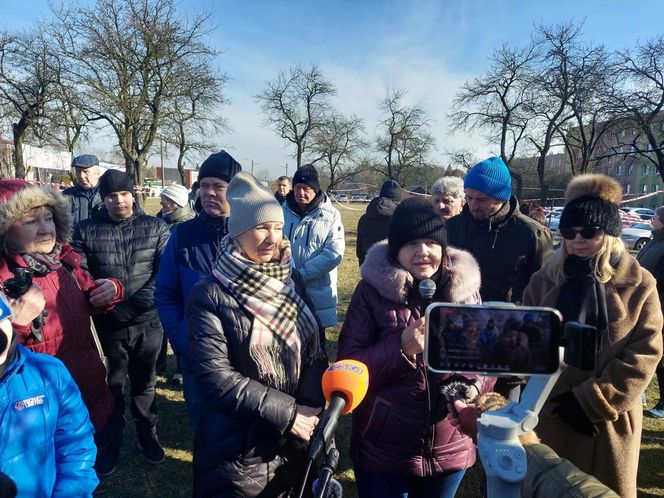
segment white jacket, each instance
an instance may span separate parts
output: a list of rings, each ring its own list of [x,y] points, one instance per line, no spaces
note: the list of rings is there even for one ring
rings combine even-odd
[[[282,206],[285,220],[284,234],[291,242],[293,267],[298,270],[303,280],[308,295],[315,305],[317,314],[323,327],[331,327],[336,325],[337,285],[337,268],[341,263],[345,248],[344,230],[339,211],[333,207],[326,193],[321,193],[323,198],[319,205],[302,217],[289,207],[289,199]]]

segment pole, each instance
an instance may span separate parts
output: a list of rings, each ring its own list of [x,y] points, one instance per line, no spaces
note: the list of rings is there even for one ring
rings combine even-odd
[[[288,176],[288,163],[286,163],[286,174],[285,176],[289,177]]]
[[[163,139],[160,139],[160,154],[161,174],[161,182],[162,190],[165,186],[165,173],[163,159]]]
[[[252,158],[251,163],[251,173],[253,177],[254,174],[254,161]]]

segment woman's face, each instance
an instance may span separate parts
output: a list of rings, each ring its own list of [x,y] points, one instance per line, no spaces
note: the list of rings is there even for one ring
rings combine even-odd
[[[566,249],[568,254],[583,257],[591,257],[596,255],[601,249],[604,239],[604,231],[598,230],[596,235],[592,238],[588,239],[583,238],[579,232],[585,227],[576,226],[571,228],[577,232],[575,238],[570,240],[564,239]]]
[[[656,214],[651,220],[651,224],[653,228],[653,230],[659,230],[663,228],[664,228],[664,224],[660,221],[659,217]]]
[[[416,239],[402,246],[398,253],[398,262],[418,280],[428,279],[437,272],[441,264],[443,253],[442,246],[437,242],[430,239]]]
[[[283,223],[279,222],[265,222],[238,235],[236,239],[247,258],[256,263],[268,263],[274,260],[278,256],[283,236]]]
[[[24,216],[16,222],[11,225],[8,231],[8,241],[10,246],[16,251],[20,253],[42,253],[46,254],[52,251],[56,242],[56,231],[52,209],[49,207],[43,206],[31,209],[26,216]]]

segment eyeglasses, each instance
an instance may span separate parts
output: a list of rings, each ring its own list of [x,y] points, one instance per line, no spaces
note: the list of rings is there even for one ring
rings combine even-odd
[[[595,238],[598,234],[602,233],[602,229],[598,227],[584,227],[580,229],[568,228],[560,228],[559,231],[564,238],[568,240],[572,240],[575,239],[577,234],[580,234],[582,238],[586,239],[590,239]]]

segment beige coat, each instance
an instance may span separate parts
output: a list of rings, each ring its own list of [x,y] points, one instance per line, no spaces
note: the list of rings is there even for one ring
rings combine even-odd
[[[588,417],[599,427],[600,435],[594,439],[577,433],[557,416],[552,414],[553,404],[546,402],[540,414],[540,421],[536,429],[543,442],[552,447],[560,456],[568,459],[585,472],[593,475],[624,498],[636,497],[636,480],[641,439],[642,421],[641,395],[649,384],[662,354],[662,314],[655,280],[646,270],[642,269],[634,257],[624,252],[616,267],[616,274],[605,286],[609,326],[608,335],[602,337],[594,372],[584,372],[572,367],[566,367],[551,393],[552,397],[572,389]],[[560,287],[545,275],[546,266],[533,275],[523,294],[523,304],[555,307]]]

